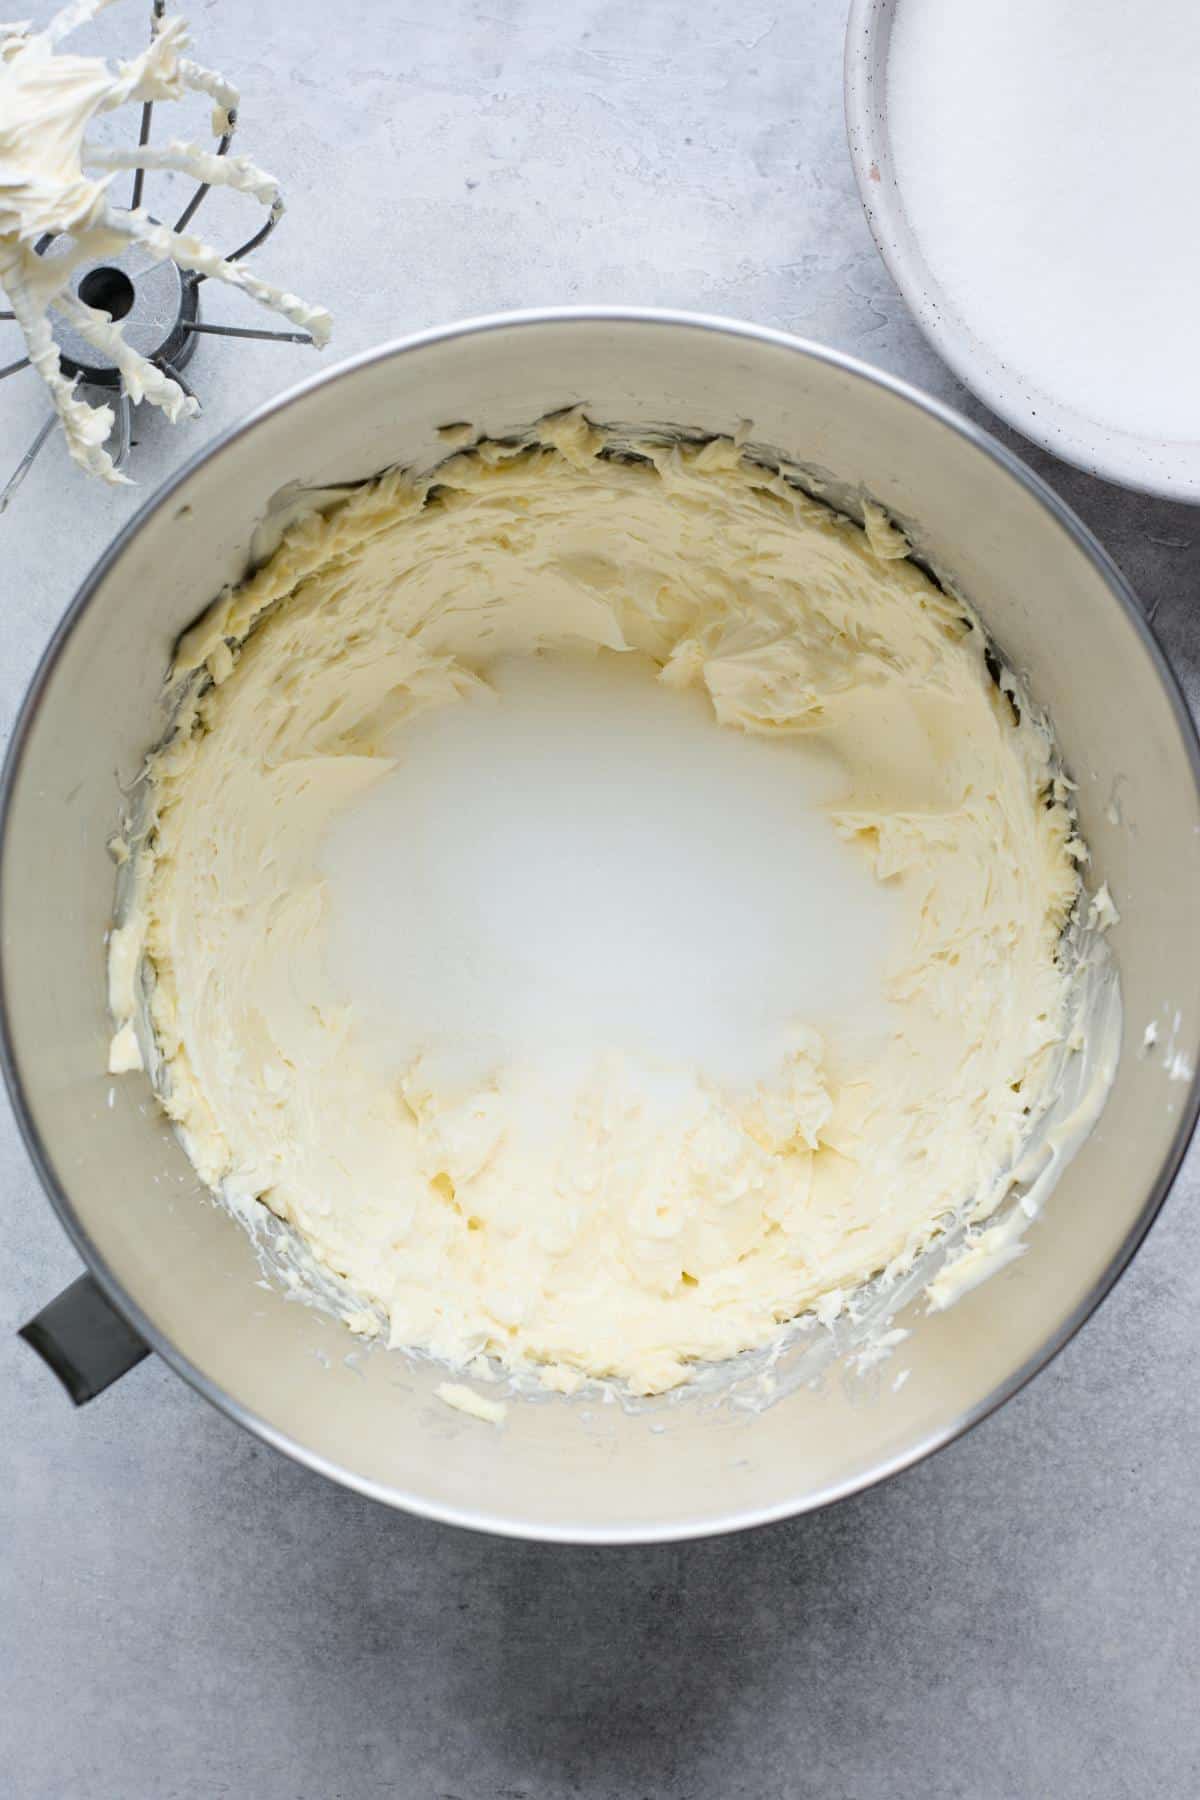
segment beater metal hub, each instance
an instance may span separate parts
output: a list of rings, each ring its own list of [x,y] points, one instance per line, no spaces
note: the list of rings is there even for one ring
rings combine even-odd
[[[143,247],[132,244],[118,255],[82,264],[70,281],[70,289],[84,303],[108,314],[122,325],[125,342],[173,376],[185,365],[195,350],[196,335],[191,328],[199,317],[199,283],[168,260],[155,260]],[[69,321],[54,317],[52,327],[65,372],[92,386],[117,389],[121,384],[119,369],[106,353],[87,343]]]

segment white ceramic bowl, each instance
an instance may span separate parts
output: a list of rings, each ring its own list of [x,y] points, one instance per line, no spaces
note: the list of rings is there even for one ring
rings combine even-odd
[[[896,176],[888,127],[887,70],[892,29],[900,0],[851,0],[845,45],[844,100],[849,146],[860,197],[879,252],[921,329],[955,374],[1002,418],[1034,442],[1085,471],[1133,489],[1175,500],[1200,503],[1200,403],[1197,438],[1191,441],[1165,441],[1109,429],[1039,389],[1026,373],[989,350],[953,304],[930,268],[909,221]]]

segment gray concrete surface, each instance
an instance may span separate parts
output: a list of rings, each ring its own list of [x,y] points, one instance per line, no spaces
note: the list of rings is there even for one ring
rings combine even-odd
[[[31,1174],[6,1109],[0,1127],[0,1794],[21,1800],[786,1800],[1116,1799],[1200,1793],[1197,1314],[1200,1303],[1200,1163],[1193,1157],[1147,1246],[1115,1295],[1051,1369],[972,1437],[889,1485],[823,1515],[731,1540],[630,1553],[541,1549],[484,1540],[386,1513],[261,1449],[153,1361],[79,1415],[11,1331],[78,1269]],[[199,53],[241,81],[245,147],[286,178],[290,212],[261,265],[337,312],[336,357],[412,328],[486,309],[565,300],[676,304],[768,321],[852,350],[985,418],[924,345],[880,266],[857,205],[841,132],[841,1],[442,0],[438,6],[263,0],[253,10],[208,0],[191,8]],[[189,373],[206,401],[203,421],[176,432],[139,420],[138,490],[88,487],[52,446],[0,528],[0,716],[8,727],[30,671],[77,581],[148,489],[245,408],[311,371],[305,350],[203,342]],[[1200,699],[1200,514],[1120,493],[1032,453],[1030,459],[1094,526],[1136,584],[1194,699]],[[0,392],[0,468],[17,458],[43,411],[31,377]],[[107,42],[141,37],[142,10],[127,0],[106,21]],[[248,303],[219,294],[209,316],[254,323]],[[213,200],[210,221],[237,242],[233,202]]]

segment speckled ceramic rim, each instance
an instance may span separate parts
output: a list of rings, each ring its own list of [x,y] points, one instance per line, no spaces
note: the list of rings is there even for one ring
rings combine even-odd
[[[706,1537],[766,1524],[819,1508],[875,1485],[954,1441],[1022,1388],[1070,1340],[1123,1273],[1162,1206],[1191,1139],[1200,1109],[1200,1074],[1192,1081],[1170,1149],[1121,1247],[1086,1298],[1020,1369],[968,1412],[857,1479],[833,1485],[796,1502],[735,1511],[716,1522],[610,1531],[563,1526],[550,1529],[473,1510],[431,1504],[419,1496],[364,1479],[309,1450],[233,1399],[173,1345],[131,1299],[77,1217],[31,1114],[19,1074],[5,992],[0,985],[0,1058],[11,1101],[28,1151],[59,1220],[105,1294],[159,1355],[201,1395],[260,1439],[345,1487],[423,1517],[508,1537],[577,1544],[636,1544]],[[301,405],[310,392],[356,372],[450,337],[577,322],[664,326],[762,343],[831,365],[857,380],[876,384],[950,430],[1024,488],[1067,534],[1093,567],[1133,626],[1156,669],[1182,736],[1200,800],[1200,744],[1182,692],[1123,576],[1091,533],[1051,489],[987,433],[911,386],[846,355],[784,333],[718,317],[652,309],[564,308],[491,315],[420,333],[365,353],[299,385],[252,413],[191,459],[124,527],[78,591],[44,653],[15,724],[0,787],[0,860],[6,847],[9,812],[27,741],[60,652],[111,568],[154,513],[173,503],[199,468],[276,413]]]
[[[927,340],[963,383],[1026,438],[1085,471],[1133,490],[1176,501],[1200,503],[1200,440],[1155,441],[1108,429],[1062,405],[1032,385],[1021,371],[989,353],[950,304],[919,249],[903,209],[892,166],[887,122],[886,57],[893,19],[900,0],[851,0],[844,53],[844,106],[848,145],[861,202],[880,256]]]

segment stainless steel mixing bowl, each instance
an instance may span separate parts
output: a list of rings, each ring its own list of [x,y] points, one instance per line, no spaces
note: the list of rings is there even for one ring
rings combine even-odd
[[[261,410],[195,459],[125,529],[74,600],[37,673],[14,733],[5,776],[0,901],[3,1059],[15,1110],[51,1201],[91,1272],[31,1333],[82,1398],[148,1345],[231,1417],[297,1459],[375,1498],[441,1519],[531,1538],[605,1542],[682,1538],[782,1518],[863,1488],[942,1446],[1007,1398],[1061,1347],[1115,1281],[1147,1229],[1179,1164],[1198,1110],[1197,1083],[1169,1078],[1162,1054],[1141,1055],[1143,1025],[1179,1014],[1174,1046],[1195,1066],[1200,1045],[1200,756],[1185,705],[1123,579],[1088,532],[1037,478],[988,436],[901,383],[837,354],[770,331],[684,315],[592,311],[503,316],[417,337],[341,365]],[[327,486],[439,454],[438,425],[467,419],[498,435],[575,401],[603,421],[681,423],[718,432],[752,419],[755,437],[864,489],[917,529],[923,551],[963,587],[1056,725],[1099,877],[1107,877],[1123,914],[1113,934],[1125,999],[1125,1045],[1106,1110],[1029,1234],[1028,1254],[941,1314],[910,1307],[902,1389],[831,1376],[759,1413],[682,1404],[630,1415],[619,1405],[514,1401],[501,1431],[453,1413],[433,1397],[441,1370],[384,1353],[344,1361],[352,1341],[329,1318],[255,1285],[259,1270],[243,1229],[205,1198],[142,1078],[108,1078],[103,944],[114,888],[106,847],[125,782],[160,729],[159,691],[174,639],[224,584],[244,574],[255,526],[287,485]]]

